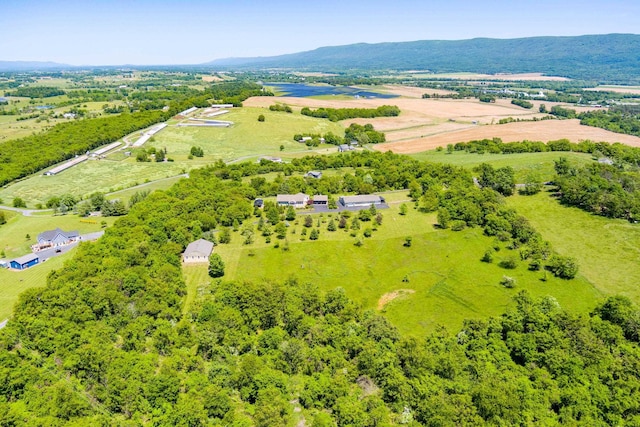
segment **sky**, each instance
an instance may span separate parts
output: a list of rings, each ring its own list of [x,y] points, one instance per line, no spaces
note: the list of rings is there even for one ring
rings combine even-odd
[[[312,50],[319,47],[351,44],[427,40],[458,40],[482,37],[505,39],[538,36],[567,36],[616,33],[640,33],[640,1],[636,0],[391,0],[257,0],[251,1],[237,0],[0,0],[0,61],[51,61],[73,65],[147,65],[198,64],[221,58],[269,56]]]

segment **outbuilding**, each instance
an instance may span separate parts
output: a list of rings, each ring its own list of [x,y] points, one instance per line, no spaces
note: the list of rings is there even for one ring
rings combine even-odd
[[[35,265],[39,264],[39,257],[32,253],[15,259],[10,261],[10,268],[20,270],[24,270]]]
[[[385,203],[385,199],[383,197],[375,195],[357,195],[353,196],[343,196],[339,198],[339,203],[345,207],[367,207],[373,205],[380,205]]]

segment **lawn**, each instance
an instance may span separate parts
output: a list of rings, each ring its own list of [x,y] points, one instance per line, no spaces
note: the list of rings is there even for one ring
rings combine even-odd
[[[343,230],[332,232],[326,231],[327,216],[314,216],[314,228],[321,219],[321,235],[318,241],[301,240],[303,214],[298,215],[297,225],[292,225],[288,238],[289,250],[274,247],[275,235],[268,246],[260,235],[252,245],[242,245],[242,236],[235,232],[230,245],[218,245],[216,249],[227,265],[225,278],[243,280],[283,280],[292,277],[304,282],[313,282],[325,291],[340,287],[344,288],[349,296],[366,308],[376,309],[382,295],[399,290],[410,290],[382,308],[392,322],[404,333],[422,337],[439,325],[444,325],[452,330],[459,329],[466,318],[484,318],[502,313],[518,290],[526,289],[534,296],[552,295],[564,306],[584,314],[594,307],[601,294],[582,276],[570,281],[561,280],[549,276],[542,282],[543,272],[530,272],[522,262],[515,270],[503,270],[496,264],[503,258],[518,254],[503,247],[497,254],[494,264],[482,263],[480,259],[486,250],[494,245],[494,240],[483,235],[480,229],[469,229],[459,232],[434,228],[435,217],[410,210],[406,217],[398,214],[398,205],[392,205],[391,209],[382,211],[384,218],[383,223],[371,238],[365,238],[361,248],[354,245],[356,239]],[[499,284],[504,274],[517,280],[516,288],[508,289]],[[406,236],[412,236],[411,247],[404,246]],[[363,228],[370,227],[372,223],[363,223]]]
[[[624,220],[616,220],[590,214],[577,208],[563,206],[547,193],[541,193],[535,196],[514,196],[507,199],[508,204],[513,207],[521,214],[528,218],[531,223],[558,252],[576,258],[579,264],[581,274],[605,295],[619,294],[626,295],[637,303],[640,303],[640,228],[639,224],[631,224]]]
[[[0,282],[2,285],[0,288],[0,321],[4,320],[11,316],[15,304],[18,300],[19,295],[26,290],[35,287],[40,287],[45,286],[48,274],[52,271],[61,268],[66,260],[70,259],[74,256],[76,249],[73,249],[68,252],[56,257],[48,259],[46,262],[42,263],[23,271],[11,271],[7,269],[0,269]]]
[[[183,309],[183,314],[186,314],[194,301],[199,294],[201,290],[205,289],[211,282],[211,278],[208,274],[208,265],[196,264],[191,265],[187,264],[183,264],[182,269],[187,290],[187,294],[185,298]]]
[[[8,220],[6,224],[0,226],[0,250],[4,251],[7,259],[11,259],[31,252],[30,246],[36,243],[38,234],[44,231],[54,229],[58,227],[66,231],[78,230],[81,233],[86,233],[98,231],[102,229],[101,222],[104,220],[109,226],[115,221],[116,217],[104,218],[81,218],[75,215],[43,216],[24,216],[8,211],[4,211],[7,216]],[[26,238],[27,233],[31,238]]]
[[[572,164],[578,166],[593,162],[592,158],[590,154],[570,152],[514,153],[516,154],[484,154],[468,153],[464,151],[454,151],[451,155],[443,151],[430,150],[425,152],[409,155],[409,156],[422,161],[426,161],[456,165],[471,168],[475,167],[482,163],[488,163],[492,165],[496,168],[510,166],[515,170],[516,180],[520,183],[524,182],[528,175],[532,173],[545,181],[551,180],[555,176],[554,165],[554,161],[562,157],[567,157]]]

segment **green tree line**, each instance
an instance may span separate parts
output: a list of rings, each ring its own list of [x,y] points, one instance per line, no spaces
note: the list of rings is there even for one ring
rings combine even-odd
[[[326,118],[333,122],[353,118],[368,118],[398,116],[401,110],[396,106],[384,105],[376,108],[320,108],[313,110],[307,107],[302,108],[301,114],[318,118]]]

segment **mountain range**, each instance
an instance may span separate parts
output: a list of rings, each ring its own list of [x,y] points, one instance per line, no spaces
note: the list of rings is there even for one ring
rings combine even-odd
[[[359,71],[384,70],[425,70],[436,73],[468,72],[492,74],[505,73],[539,73],[604,83],[640,84],[640,34],[607,34],[601,35],[567,36],[551,36],[505,39],[479,38],[464,40],[429,40],[405,42],[392,42],[371,44],[363,43],[319,48],[314,50],[269,57],[235,58],[219,59],[202,64],[155,66],[129,66],[142,69],[179,68],[195,70],[236,70],[287,69],[342,72],[353,70]],[[0,71],[16,71],[77,69],[78,67],[52,62],[0,61]]]
[[[244,69],[278,68],[317,71],[371,70],[427,70],[438,73],[461,72],[471,72],[492,74],[501,73],[529,73],[534,72],[580,79],[614,82],[640,82],[640,34],[609,34],[602,35],[532,37],[511,39],[480,38],[465,40],[434,40],[369,44],[364,43],[331,47],[322,47],[314,50],[278,56],[249,58],[231,58],[215,60],[202,65],[215,68]]]

